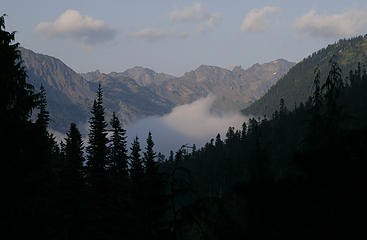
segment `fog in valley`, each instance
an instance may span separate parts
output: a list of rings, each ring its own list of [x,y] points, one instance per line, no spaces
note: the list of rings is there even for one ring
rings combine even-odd
[[[212,138],[214,138],[219,132],[223,138],[229,126],[237,128],[241,128],[243,122],[247,120],[247,118],[239,113],[231,113],[219,115],[211,112],[210,109],[216,97],[209,95],[190,104],[187,104],[175,107],[170,113],[161,117],[150,117],[136,122],[127,127],[127,134],[129,138],[129,146],[135,136],[138,136],[142,145],[142,149],[145,145],[145,139],[147,138],[148,130],[152,132],[153,139],[156,145],[155,150],[164,154],[167,156],[170,150],[177,151],[182,145],[187,144],[191,147],[194,143],[198,148],[202,146]]]
[[[211,107],[216,97],[210,94],[209,96],[197,100],[189,104],[186,104],[175,107],[170,113],[163,116],[151,117],[136,121],[126,127],[128,140],[128,149],[130,150],[131,144],[136,136],[139,138],[142,150],[144,151],[146,139],[150,130],[155,144],[155,151],[160,152],[167,156],[172,149],[175,153],[182,145],[192,146],[194,143],[198,149],[206,144],[211,138],[215,138],[219,132],[223,141],[229,126],[240,129],[244,121],[248,121],[248,117],[236,112],[219,115],[210,111]],[[89,124],[86,123],[77,125],[82,134],[85,147],[88,143],[88,132]],[[58,142],[65,140],[66,134],[51,130]]]

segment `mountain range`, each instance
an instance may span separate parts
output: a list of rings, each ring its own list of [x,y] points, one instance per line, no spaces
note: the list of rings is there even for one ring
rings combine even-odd
[[[107,74],[97,71],[86,73],[77,73],[57,58],[37,53],[24,48],[20,48],[23,60],[28,76],[28,81],[34,85],[37,92],[41,84],[45,87],[47,94],[48,107],[51,118],[50,127],[55,130],[65,132],[71,122],[82,124],[87,122],[98,84],[102,86],[104,93],[104,103],[106,107],[106,119],[110,118],[112,112],[116,112],[125,125],[137,120],[150,116],[160,116],[170,112],[176,106],[189,103],[211,94],[217,96],[212,108],[215,113],[225,113],[229,111],[239,111],[258,99],[290,69],[295,63],[280,59],[264,64],[256,64],[247,69],[237,66],[232,71],[221,67],[201,65],[196,69],[178,77],[163,73],[157,73],[151,69],[140,67],[135,67],[122,72],[112,72]]]

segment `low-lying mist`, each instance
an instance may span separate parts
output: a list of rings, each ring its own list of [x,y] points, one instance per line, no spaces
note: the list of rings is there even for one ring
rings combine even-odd
[[[220,133],[223,139],[228,128],[230,126],[237,128],[241,128],[243,122],[248,120],[247,118],[239,113],[230,113],[219,115],[211,112],[210,110],[215,98],[214,96],[210,95],[206,97],[199,99],[192,103],[175,107],[170,114],[159,117],[150,117],[139,121],[127,127],[127,132],[130,143],[136,135],[141,140],[142,146],[145,146],[145,140],[149,131],[151,131],[156,146],[155,150],[164,154],[167,155],[170,150],[177,151],[182,145],[186,144],[190,145],[195,144],[198,148],[202,146],[212,138],[215,138],[216,134]]]
[[[201,147],[212,138],[215,138],[218,132],[224,138],[229,126],[240,129],[244,121],[248,121],[248,118],[238,113],[230,113],[219,115],[211,112],[210,110],[216,96],[211,95],[197,100],[191,103],[175,107],[170,113],[160,117],[149,117],[138,121],[128,126],[127,125],[128,147],[129,151],[132,142],[137,135],[140,141],[142,150],[144,151],[146,139],[150,130],[155,144],[155,151],[160,152],[168,156],[170,150],[177,151],[181,146],[186,144],[190,146],[194,144],[199,148]],[[87,136],[89,124],[87,123],[77,125],[82,134],[85,147],[89,138]],[[58,132],[50,131],[55,135],[57,142],[64,141],[66,134],[62,134]]]

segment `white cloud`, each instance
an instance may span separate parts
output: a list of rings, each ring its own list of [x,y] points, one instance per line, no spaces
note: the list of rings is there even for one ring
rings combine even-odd
[[[131,38],[136,38],[145,40],[150,41],[152,41],[160,39],[169,37],[174,38],[185,38],[189,35],[186,33],[180,33],[174,30],[169,31],[157,30],[150,28],[146,28],[136,32],[130,33],[128,36]]]
[[[185,7],[181,10],[175,10],[171,12],[170,16],[170,20],[173,22],[193,22],[198,24],[197,31],[197,32],[201,33],[206,32],[212,29],[213,26],[216,25],[222,21],[222,15],[219,13],[209,13],[205,11],[202,7],[200,3],[195,3],[194,5],[187,7]]]
[[[166,125],[175,130],[186,136],[194,138],[206,138],[211,136],[215,136],[216,133],[220,132],[223,137],[224,132],[225,133],[229,126],[234,126],[240,128],[243,122],[248,119],[239,113],[228,113],[222,116],[216,115],[210,112],[211,107],[215,100],[214,96],[209,95],[208,97],[200,99],[190,104],[187,104],[175,107],[170,114],[161,117],[161,121],[163,121]]]
[[[116,36],[116,31],[108,26],[101,20],[97,19],[87,16],[82,16],[78,11],[69,9],[63,13],[53,22],[42,22],[37,25],[34,30],[36,32],[44,34],[48,38],[68,38],[75,39],[81,41],[84,46],[88,46],[93,45],[111,40]]]
[[[205,16],[207,15],[202,8],[201,4],[200,3],[196,3],[192,6],[188,7],[184,7],[181,11],[177,10],[172,11],[170,15],[170,19],[174,22],[187,21],[199,22],[204,21],[209,17]]]
[[[145,28],[145,29],[140,30],[136,32],[132,33],[129,34],[129,37],[134,38],[139,38],[149,40],[154,40],[166,37],[166,33],[162,31],[157,30],[149,28]]]
[[[222,18],[222,15],[218,13],[214,14],[211,14],[210,18],[203,22],[198,25],[197,31],[201,33],[206,32],[212,29],[213,26],[221,22]]]
[[[280,11],[280,7],[266,6],[264,8],[258,9],[252,9],[247,15],[244,19],[242,23],[241,30],[243,32],[258,32],[266,30],[269,24],[266,18],[269,15]]]
[[[315,10],[311,10],[303,16],[297,19],[296,23],[294,25],[295,29],[301,30],[313,36],[326,37],[344,37],[351,36],[364,33],[367,29],[367,11],[357,10],[352,10],[337,14],[331,15],[321,15],[317,14]]]

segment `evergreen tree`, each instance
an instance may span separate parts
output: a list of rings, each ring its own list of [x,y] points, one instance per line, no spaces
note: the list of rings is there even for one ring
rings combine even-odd
[[[245,121],[242,125],[241,137],[241,141],[244,142],[246,141],[247,137],[247,125]]]
[[[136,137],[134,140],[130,149],[131,150],[130,157],[130,176],[133,184],[136,183],[141,182],[144,176],[144,171],[143,160],[141,157],[140,152],[141,150],[139,140],[137,136]]]
[[[312,98],[313,107],[316,112],[317,112],[320,110],[322,99],[321,91],[320,86],[320,70],[319,66],[317,66],[314,71],[315,76],[314,81],[314,92]]]
[[[283,98],[281,98],[280,101],[279,114],[281,117],[285,115],[287,112],[287,107],[285,106],[285,102]]]
[[[15,39],[15,32],[7,32],[5,29],[5,14],[0,17],[0,65],[2,70],[0,72],[0,78],[2,84],[0,98],[0,115],[2,116],[2,120],[14,125],[20,121],[26,121],[30,116],[31,112],[37,105],[37,101],[38,95],[34,94],[32,85],[26,82],[27,75],[21,57],[20,52],[18,49],[20,43],[12,43]],[[12,132],[15,129],[11,129]]]
[[[64,171],[63,176],[64,180],[68,183],[67,185],[71,188],[75,188],[79,189],[84,183],[84,173],[83,162],[84,164],[83,149],[84,149],[82,140],[81,135],[75,123],[71,123],[69,132],[67,133],[67,137],[65,140],[64,158],[65,156]]]
[[[41,83],[39,98],[38,104],[38,108],[39,112],[37,116],[36,124],[42,131],[46,133],[47,131],[48,126],[50,118],[49,116],[49,112],[47,110],[47,106],[46,91],[42,84]]]
[[[338,105],[338,100],[341,91],[344,86],[344,83],[342,77],[342,73],[341,69],[336,61],[335,56],[330,59],[330,70],[328,74],[327,78],[324,84],[322,85],[321,90],[323,91],[325,100],[326,108],[326,115],[327,121],[326,125],[331,134],[332,132],[336,133],[336,129],[338,128],[339,122],[341,118],[341,109]],[[360,69],[358,69],[358,76],[360,76]]]
[[[222,142],[221,137],[219,133],[218,133],[216,137],[215,143],[215,147],[219,149],[221,149],[223,146],[223,140]]]
[[[83,222],[82,210],[81,206],[86,204],[85,193],[84,189],[85,185],[84,169],[83,165],[84,161],[83,152],[83,142],[79,131],[75,123],[71,123],[70,128],[66,135],[64,149],[64,156],[62,168],[60,175],[60,196],[57,198],[60,202],[60,208],[62,209],[64,221],[63,230],[63,234],[69,238],[81,238],[81,225]]]
[[[89,121],[90,126],[89,133],[89,145],[87,148],[87,154],[88,179],[90,184],[95,185],[101,185],[105,176],[105,173],[107,165],[107,142],[108,144],[107,134],[106,130],[107,124],[104,117],[103,96],[101,85],[99,83],[97,94],[97,99],[94,101],[91,113],[92,113],[92,117]]]
[[[127,177],[127,161],[128,161],[126,145],[126,130],[122,128],[119,120],[116,116],[114,112],[113,111],[112,119],[110,123],[112,127],[111,145],[109,151],[109,167],[112,173],[123,176]]]
[[[19,43],[13,43],[15,39],[15,32],[9,32],[5,30],[5,14],[0,17],[0,64],[1,68],[0,75],[1,84],[0,95],[0,136],[2,144],[1,149],[1,182],[3,183],[2,194],[4,203],[2,204],[1,211],[5,221],[1,221],[4,236],[11,236],[14,238],[20,238],[36,236],[40,238],[50,238],[49,233],[55,229],[51,228],[45,229],[47,220],[53,214],[49,211],[52,199],[50,192],[53,188],[51,187],[52,181],[49,165],[43,154],[46,148],[40,140],[41,136],[39,129],[29,120],[33,109],[37,107],[37,103],[38,95],[34,93],[32,85],[27,83],[27,74],[21,56],[19,49]]]
[[[156,161],[155,163],[156,154],[153,149],[154,145],[154,141],[153,143],[151,132],[149,131],[147,140],[146,141],[147,145],[146,146],[146,150],[144,153],[144,158],[146,173],[147,176],[152,176],[155,172],[156,174]]]
[[[325,96],[326,103],[330,111],[335,111],[336,105],[336,100],[340,94],[340,90],[343,88],[344,84],[342,77],[342,74],[341,69],[336,61],[334,55],[334,57],[330,59],[330,70],[327,78],[325,82],[322,86],[321,89],[324,93],[324,98]],[[360,70],[358,70],[358,76],[360,76]]]

